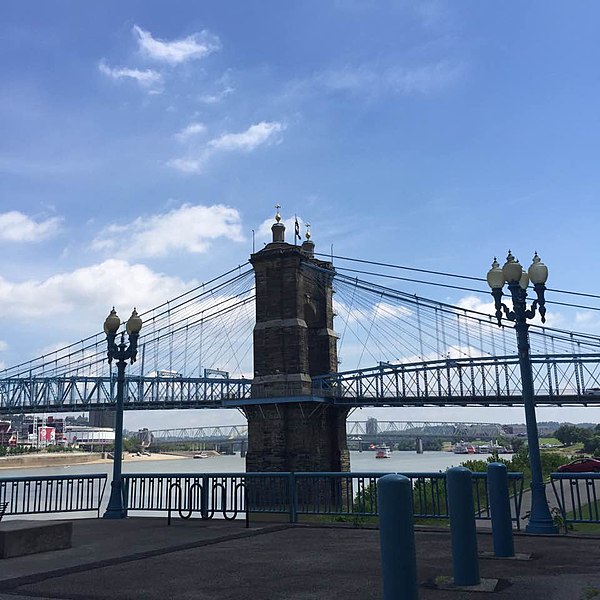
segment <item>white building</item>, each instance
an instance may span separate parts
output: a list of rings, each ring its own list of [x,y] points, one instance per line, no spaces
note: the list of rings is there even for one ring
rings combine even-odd
[[[105,446],[114,445],[115,439],[115,433],[113,429],[109,428],[85,426],[67,426],[65,430],[65,436],[68,444],[82,447]]]

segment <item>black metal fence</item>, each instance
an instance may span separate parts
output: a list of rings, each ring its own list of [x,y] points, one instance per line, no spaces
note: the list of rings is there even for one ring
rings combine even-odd
[[[559,509],[566,525],[577,523],[591,523],[600,524],[600,508],[599,504],[600,494],[600,473],[593,473],[551,473],[551,482]]]
[[[5,505],[5,515],[45,514],[50,513],[65,513],[94,511],[99,515],[107,480],[107,474],[90,474],[86,475],[69,475],[18,477],[0,477],[0,505]]]
[[[314,516],[339,517],[343,519],[359,519],[377,516],[377,480],[386,473],[285,472],[281,473],[177,473],[123,474],[125,505],[129,514],[138,512],[174,515],[186,518],[196,515],[204,519],[220,518],[228,520],[247,518],[249,514],[285,514],[291,523]],[[0,506],[5,505],[5,515],[64,513],[94,511],[100,516],[107,480],[106,474],[21,477],[0,477]],[[449,519],[445,473],[403,473],[411,480],[413,493],[413,512],[416,519]],[[473,473],[473,492],[476,517],[481,520],[490,520],[486,473]],[[509,473],[509,490],[513,520],[518,528],[520,521],[523,480],[521,473]],[[578,507],[594,505],[586,519],[598,521],[596,490],[588,485],[584,488],[568,488]],[[584,519],[582,507],[579,518]],[[594,483],[600,476],[592,476]],[[585,498],[582,494],[583,489],[587,490]]]
[[[129,512],[140,511],[164,512],[188,518],[195,513],[206,520],[215,517],[229,519],[247,517],[248,513],[269,513],[287,515],[290,522],[294,523],[304,516],[325,516],[353,518],[377,517],[377,480],[386,473],[347,473],[305,472],[299,473],[147,474],[127,474],[123,476],[127,508]],[[412,481],[413,497],[413,512],[416,519],[449,519],[447,502],[445,473],[403,473]],[[473,473],[473,491],[476,515],[479,520],[490,520],[486,473]],[[523,479],[521,473],[509,473],[509,480],[512,514],[516,527],[520,528],[520,520]]]

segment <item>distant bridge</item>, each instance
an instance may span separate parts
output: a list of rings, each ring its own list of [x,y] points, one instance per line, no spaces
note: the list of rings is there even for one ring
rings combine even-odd
[[[365,421],[347,421],[347,441],[374,441],[381,439],[392,441],[402,439],[442,438],[449,440],[472,439],[495,439],[499,437],[512,437],[512,430],[507,426],[495,423],[441,422],[401,421],[386,421],[369,420]],[[211,443],[218,444],[243,442],[247,441],[248,433],[247,425],[216,426],[154,430],[142,430],[137,434],[141,437],[150,437],[155,445],[193,443]]]

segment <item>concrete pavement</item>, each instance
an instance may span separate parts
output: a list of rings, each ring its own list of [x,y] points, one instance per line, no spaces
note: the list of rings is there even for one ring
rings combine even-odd
[[[243,522],[179,520],[167,528],[166,519],[131,518],[124,521],[108,521],[96,519],[74,521],[73,548],[0,561],[0,599],[55,598],[66,600],[154,599],[237,600],[255,598],[270,600],[338,600],[382,598],[380,565],[379,534],[377,529],[276,524],[254,524],[245,530]],[[481,577],[501,579],[499,589],[492,597],[499,599],[556,600],[588,600],[600,595],[600,546],[598,538],[567,536],[547,537],[516,535],[516,551],[534,554],[530,561],[480,559]],[[452,576],[449,532],[436,530],[418,530],[416,536],[421,600],[481,598],[483,594],[463,591],[443,591],[430,587],[437,576]],[[481,531],[478,538],[480,551],[491,551],[491,534]]]

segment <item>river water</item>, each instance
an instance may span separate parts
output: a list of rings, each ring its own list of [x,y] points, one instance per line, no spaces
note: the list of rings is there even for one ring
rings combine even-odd
[[[444,471],[451,466],[456,466],[466,459],[476,458],[485,460],[486,455],[468,456],[455,454],[448,452],[426,452],[422,454],[406,451],[392,452],[390,457],[385,459],[375,459],[375,452],[350,452],[351,472],[431,472]],[[123,465],[123,473],[158,473],[162,474],[185,473],[239,473],[245,471],[245,459],[237,455],[224,455],[201,459],[186,458],[167,460],[152,460],[152,456],[133,461],[124,460]],[[112,472],[112,463],[102,463],[33,468],[14,468],[0,469],[0,477],[72,474],[107,473],[110,479]]]
[[[427,452],[422,454],[406,451],[392,452],[389,458],[375,459],[376,452],[350,452],[351,472],[380,472],[427,473],[445,471],[448,467],[457,465],[474,456],[457,455],[447,452]],[[180,474],[225,473],[245,473],[245,459],[236,454],[215,456],[203,459],[183,458],[163,459],[153,460],[152,455],[141,457],[137,460],[125,459],[122,468],[124,473],[165,475]],[[0,468],[0,479],[4,477],[32,477],[42,475],[80,475],[106,473],[108,477],[101,512],[102,513],[108,501],[112,476],[112,461],[95,464],[81,464],[47,467],[15,468]],[[27,519],[70,518],[83,518],[91,516],[89,512],[61,514],[28,514]],[[144,516],[164,516],[163,513],[145,511]],[[22,518],[18,516],[6,516],[7,519]],[[478,455],[477,458],[485,459],[485,455]]]

